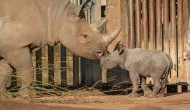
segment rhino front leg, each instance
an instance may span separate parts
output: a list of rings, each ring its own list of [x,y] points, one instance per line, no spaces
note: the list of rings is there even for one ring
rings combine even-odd
[[[130,76],[133,86],[132,91],[133,92],[129,94],[129,97],[138,97],[139,96],[137,92],[138,90],[140,79],[139,74],[135,73],[136,72],[132,72],[131,71]]]
[[[24,98],[29,98],[30,88],[32,82],[34,77],[32,76],[34,75],[32,67],[32,60],[30,52],[28,48],[21,48],[21,49],[8,52],[6,56],[7,59],[14,68],[15,68],[17,72],[18,78],[21,82],[21,87],[19,91],[19,95]]]
[[[8,78],[10,75],[12,71],[12,69],[8,63],[8,62],[3,59],[1,60],[0,61],[0,95],[3,95],[4,96],[5,91],[6,93],[6,86],[8,79]]]

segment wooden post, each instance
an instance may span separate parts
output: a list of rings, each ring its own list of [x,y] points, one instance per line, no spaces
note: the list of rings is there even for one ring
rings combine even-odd
[[[103,68],[102,69],[102,84],[104,84],[108,83],[108,82],[107,69]]]
[[[170,42],[169,35],[169,1],[167,0],[163,0],[163,33],[164,47],[164,51],[168,54],[170,54],[169,47],[170,45],[169,40]]]
[[[67,73],[66,78],[67,86],[73,86],[73,82],[74,80],[73,77],[74,79],[73,75],[74,77],[73,69],[73,53],[69,50],[67,48],[66,55],[66,64],[67,70],[66,68]]]
[[[49,77],[48,70],[49,69],[48,66],[48,46],[44,46],[46,47],[42,48],[42,86],[48,86],[49,81]]]
[[[155,9],[154,10],[155,6],[155,5],[153,0],[149,0],[149,9],[148,7],[149,11],[149,49],[155,49],[155,43],[156,45],[155,38],[155,11],[154,13]]]
[[[170,43],[171,41],[170,48],[171,48],[170,53],[172,54],[170,54],[173,61],[174,68],[172,70],[171,78],[170,82],[176,82],[177,76],[178,67],[177,64],[177,38],[176,34],[177,36],[176,29],[176,1],[174,0],[170,0],[170,11],[171,23],[170,27],[171,25],[170,30],[171,28],[170,33],[171,33],[170,36]]]
[[[127,49],[129,45],[128,46],[129,42],[128,40],[129,38],[129,32],[128,34],[129,30],[129,16],[128,18],[129,13],[128,4],[128,0],[124,0],[124,6],[123,4],[124,10],[124,17],[122,18],[126,18],[124,20],[124,31],[125,35],[124,33],[125,39],[125,43]]]
[[[160,0],[156,0],[156,48],[160,50],[163,50],[162,39],[162,6],[161,8],[162,4],[162,1]]]
[[[141,34],[140,36],[141,32],[140,34],[141,30],[141,7],[140,9],[141,5],[141,0],[135,0],[135,26],[136,40],[136,47],[140,48],[141,46]]]
[[[133,0],[128,0],[129,13],[128,11],[129,15],[128,13],[129,25],[129,37],[128,42],[129,40],[129,46],[127,47],[132,48],[134,48],[136,46],[135,41],[134,26],[134,9],[133,4],[134,6]]]
[[[142,0],[142,35],[143,39],[142,46],[144,48],[148,48],[148,21],[147,6],[147,0]]]
[[[182,93],[183,92],[182,89],[182,85],[177,85],[177,91],[178,93]]]
[[[185,81],[184,76],[185,75],[184,70],[184,59],[183,61],[184,57],[183,59],[184,44],[184,36],[182,34],[182,22],[183,6],[183,0],[177,0],[177,8],[178,12],[177,10],[178,14],[177,12],[178,16],[177,23],[177,27],[178,43],[178,76],[180,80],[180,82],[181,82]]]
[[[61,86],[61,57],[60,59],[61,55],[61,48],[60,43],[58,46],[57,44],[54,48],[54,84],[57,86]]]

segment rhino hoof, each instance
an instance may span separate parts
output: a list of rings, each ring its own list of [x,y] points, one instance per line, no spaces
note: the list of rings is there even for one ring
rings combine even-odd
[[[157,98],[157,95],[155,94],[150,94],[148,95],[147,96],[147,97],[152,98]]]
[[[163,94],[158,94],[157,97],[165,97],[165,95]]]
[[[145,91],[144,94],[145,97],[148,97],[151,93],[152,95],[152,91],[150,89],[149,91]]]
[[[141,96],[137,93],[131,93],[127,96],[131,98],[133,98]]]

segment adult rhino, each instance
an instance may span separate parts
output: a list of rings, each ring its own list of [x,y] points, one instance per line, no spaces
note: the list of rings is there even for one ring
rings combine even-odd
[[[33,49],[37,47],[41,47],[47,44],[52,45],[59,42],[69,49],[73,51],[77,55],[91,59],[95,59],[97,58],[96,54],[104,51],[110,43],[119,33],[121,29],[117,29],[111,33],[103,35],[96,31],[85,21],[84,16],[84,10],[86,6],[90,0],[88,0],[79,8],[74,8],[73,4],[71,4],[70,0],[0,0],[0,57],[11,66],[17,70],[18,76],[22,76],[21,78],[22,84],[19,93],[22,97],[27,97],[29,94],[29,88],[33,80],[32,62],[31,57],[30,49]],[[0,80],[0,85],[4,86],[2,83]]]

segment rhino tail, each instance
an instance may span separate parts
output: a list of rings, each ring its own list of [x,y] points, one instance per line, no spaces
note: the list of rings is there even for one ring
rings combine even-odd
[[[163,74],[162,78],[165,83],[168,83],[168,75],[171,74],[171,71],[173,67],[173,62],[171,58],[168,54],[166,54],[166,58],[168,63],[167,64],[166,68]]]

